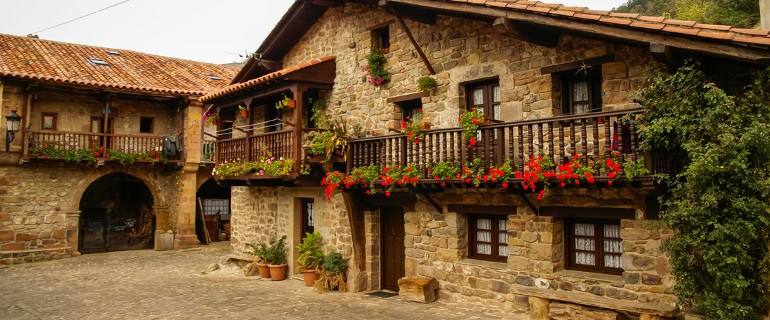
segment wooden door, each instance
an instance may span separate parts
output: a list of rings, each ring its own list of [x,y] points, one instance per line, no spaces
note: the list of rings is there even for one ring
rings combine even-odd
[[[382,289],[387,290],[398,291],[398,279],[405,276],[405,252],[404,239],[405,235],[404,224],[404,212],[402,208],[398,207],[383,207],[380,212],[381,218],[381,237],[382,241],[381,248],[381,263],[382,267],[381,284]]]

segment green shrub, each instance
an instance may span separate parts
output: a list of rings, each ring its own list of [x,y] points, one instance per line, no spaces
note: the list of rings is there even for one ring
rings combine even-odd
[[[322,239],[320,233],[316,232],[311,233],[307,233],[304,240],[297,247],[298,252],[297,261],[300,268],[306,270],[315,270],[320,268],[324,261],[324,255],[322,251]]]

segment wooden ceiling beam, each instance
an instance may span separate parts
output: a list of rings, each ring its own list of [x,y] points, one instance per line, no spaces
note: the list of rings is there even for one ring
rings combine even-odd
[[[311,0],[310,2],[315,5],[323,7],[338,7],[343,5],[345,1],[325,0]]]
[[[544,47],[553,48],[558,46],[560,35],[558,32],[533,25],[529,25],[504,18],[497,18],[492,22],[493,26],[499,33],[508,35],[519,40],[537,44]]]

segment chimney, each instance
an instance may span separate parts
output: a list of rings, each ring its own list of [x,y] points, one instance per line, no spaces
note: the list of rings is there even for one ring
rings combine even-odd
[[[760,10],[761,29],[770,30],[770,0],[759,0]]]

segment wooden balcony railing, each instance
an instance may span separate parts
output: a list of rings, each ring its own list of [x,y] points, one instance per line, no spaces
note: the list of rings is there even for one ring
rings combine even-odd
[[[461,165],[479,158],[485,168],[501,164],[506,161],[510,161],[514,167],[521,168],[531,155],[542,152],[557,164],[561,163],[569,156],[575,153],[587,155],[604,155],[613,150],[621,151],[621,156],[626,160],[635,160],[640,156],[633,121],[620,121],[624,116],[642,113],[642,109],[596,113],[572,116],[562,116],[544,119],[511,122],[482,126],[477,135],[477,145],[472,149],[463,137],[461,128],[429,130],[419,144],[408,143],[404,134],[349,140],[348,170],[373,164],[380,166],[391,164],[412,164],[423,170],[435,163],[448,162]]]
[[[201,163],[214,163],[216,151],[217,142],[212,140],[202,140],[201,151]]]
[[[216,142],[216,163],[239,162],[244,162],[257,161],[263,158],[270,156],[277,158],[292,159],[297,163],[295,148],[296,139],[295,141],[294,131],[285,130],[281,131],[254,135],[243,137],[220,140]]]
[[[54,131],[27,131],[26,139],[27,141],[26,158],[49,158],[53,155],[61,154],[65,152],[86,151],[93,153],[100,159],[110,160],[105,155],[111,151],[118,151],[143,157],[137,161],[152,161],[159,160],[163,151],[163,136],[116,134],[108,134]]]

